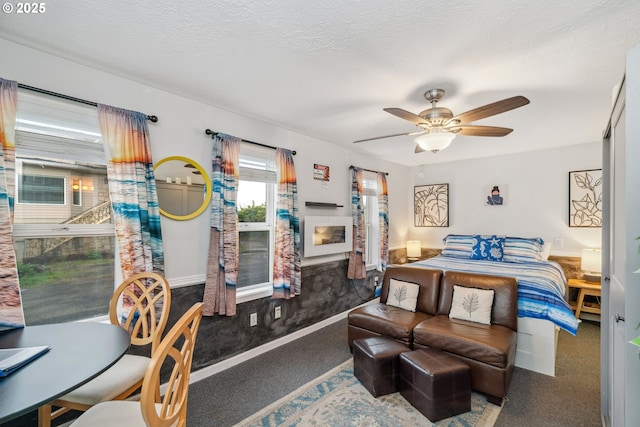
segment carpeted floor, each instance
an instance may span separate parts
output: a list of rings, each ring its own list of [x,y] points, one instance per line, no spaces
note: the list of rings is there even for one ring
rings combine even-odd
[[[411,426],[454,427],[463,426],[492,427],[502,407],[488,403],[483,395],[476,393],[471,394],[471,410],[454,416],[445,418],[433,423],[415,408],[398,392],[375,397],[358,381],[353,372],[353,360],[350,359],[337,367],[241,422],[233,427],[296,427],[300,426],[337,427],[369,426],[386,427]]]
[[[345,318],[300,339],[198,382],[192,385],[189,396],[188,423],[190,427],[222,427],[234,425],[352,357],[347,346],[347,326]],[[556,378],[518,368],[514,372],[508,394],[508,401],[504,403],[495,425],[499,427],[524,426],[564,427],[569,426],[600,426],[600,399],[599,324],[585,321],[580,326],[576,337],[560,331]]]
[[[560,330],[556,363],[556,377],[551,377],[519,368],[515,368],[507,395],[508,399],[496,422],[496,427],[533,427],[602,426],[600,403],[600,324],[596,322],[581,321],[576,338]]]
[[[347,319],[342,319],[306,336],[192,384],[190,388],[188,408],[188,427],[228,427],[234,425],[351,358],[347,342]],[[517,368],[515,369],[505,402],[495,424],[496,427],[534,427],[601,426],[600,409],[600,324],[584,321],[580,326],[576,338],[560,330],[556,378]],[[7,423],[5,427],[33,427],[37,425],[35,412]]]

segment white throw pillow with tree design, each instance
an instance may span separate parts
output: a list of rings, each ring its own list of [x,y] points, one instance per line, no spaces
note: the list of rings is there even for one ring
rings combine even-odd
[[[449,317],[451,318],[470,321],[485,324],[491,324],[491,313],[495,290],[473,288],[454,285],[453,296]]]
[[[389,285],[389,291],[386,305],[397,307],[406,310],[414,312],[416,311],[417,302],[419,290],[419,285],[417,284],[398,280],[391,278]]]

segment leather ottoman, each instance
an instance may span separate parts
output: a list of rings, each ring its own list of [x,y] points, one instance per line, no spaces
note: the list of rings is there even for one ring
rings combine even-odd
[[[398,387],[401,395],[419,411],[433,422],[466,412],[471,411],[471,380],[470,367],[460,360],[437,349],[428,348],[403,353],[399,356],[400,368]]]
[[[379,337],[373,337],[357,339],[353,341],[353,353],[354,375],[374,397],[396,392],[398,391],[397,384],[397,379],[399,371],[399,355],[410,350],[409,347],[393,339],[381,336]]]

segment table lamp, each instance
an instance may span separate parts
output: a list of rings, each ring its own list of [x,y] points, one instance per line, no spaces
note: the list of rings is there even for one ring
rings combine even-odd
[[[601,249],[583,249],[582,252],[581,265],[581,269],[583,272],[584,280],[591,282],[601,282]]]
[[[411,241],[407,241],[406,245],[407,251],[407,258],[410,260],[416,260],[420,259],[421,253],[421,242],[418,240],[409,240]]]

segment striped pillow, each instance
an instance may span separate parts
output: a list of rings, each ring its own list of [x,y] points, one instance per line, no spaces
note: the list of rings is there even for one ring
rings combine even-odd
[[[503,262],[513,262],[518,263],[539,261],[543,260],[542,252],[544,241],[540,238],[531,238],[509,237],[505,237],[504,248]]]
[[[472,235],[459,235],[449,234],[443,239],[444,245],[441,255],[449,257],[470,259],[472,255],[472,251],[475,240]]]

